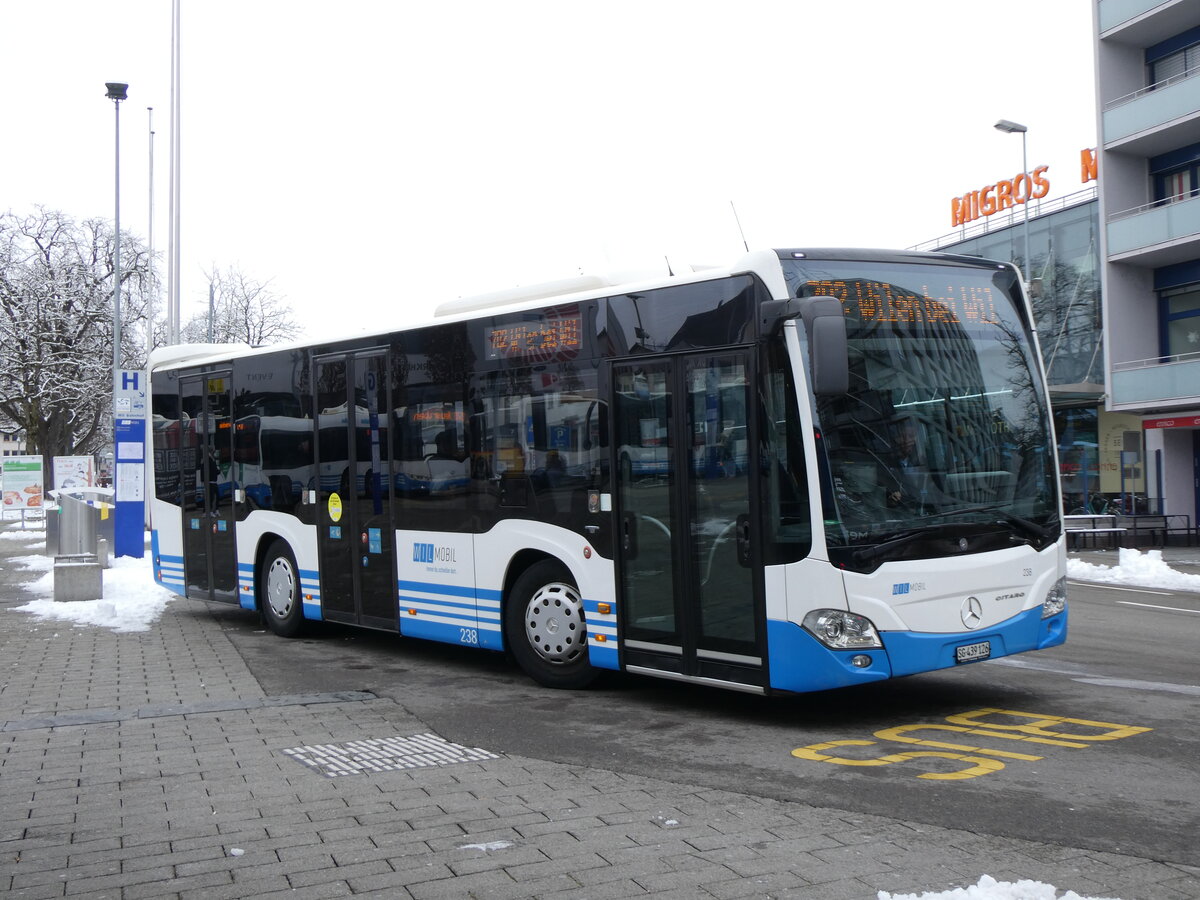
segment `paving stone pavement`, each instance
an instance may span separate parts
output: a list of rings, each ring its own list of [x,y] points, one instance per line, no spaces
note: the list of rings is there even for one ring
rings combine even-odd
[[[1006,882],[1030,878],[1089,896],[1144,900],[1200,898],[1200,872],[1126,856],[988,836],[492,752],[467,758],[471,749],[440,745],[427,726],[394,702],[365,693],[266,697],[205,603],[175,600],[149,632],[124,633],[37,619],[12,609],[29,599],[20,586],[29,576],[8,560],[30,550],[22,543],[0,540],[0,895],[16,898],[198,898],[375,896],[393,898],[719,898],[760,897],[865,900],[882,891],[918,893],[972,885],[985,873]],[[388,742],[401,750],[389,756],[383,743],[359,743],[338,758],[360,761],[334,778],[336,752],[349,742]]]

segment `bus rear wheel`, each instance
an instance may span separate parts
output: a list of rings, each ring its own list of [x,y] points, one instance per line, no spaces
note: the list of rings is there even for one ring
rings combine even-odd
[[[271,631],[282,637],[294,637],[300,634],[303,624],[302,602],[298,570],[294,556],[287,543],[278,539],[271,546],[263,560],[260,594],[260,609]]]
[[[582,600],[565,567],[555,560],[543,560],[526,569],[516,580],[507,599],[505,614],[505,639],[520,667],[538,683],[551,688],[574,689],[586,687],[599,675],[588,660],[586,624]]]

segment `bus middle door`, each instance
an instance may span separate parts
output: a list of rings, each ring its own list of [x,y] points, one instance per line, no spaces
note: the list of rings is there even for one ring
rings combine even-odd
[[[394,526],[392,522],[392,479],[387,428],[387,356],[383,351],[326,358],[316,360],[318,487],[318,545],[323,617],[329,619],[391,630],[398,629]]]

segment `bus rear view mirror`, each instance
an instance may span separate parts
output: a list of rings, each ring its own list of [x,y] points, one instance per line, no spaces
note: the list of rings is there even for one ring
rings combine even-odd
[[[802,313],[808,340],[812,388],[815,395],[833,395],[846,393],[849,388],[849,369],[846,324],[841,304],[836,298],[814,297],[803,300]]]

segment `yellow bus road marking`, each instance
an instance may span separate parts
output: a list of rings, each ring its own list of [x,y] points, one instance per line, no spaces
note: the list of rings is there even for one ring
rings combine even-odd
[[[991,715],[1034,720],[1026,724],[1008,724],[993,722],[985,723],[988,728],[1017,731],[1049,738],[1070,739],[1076,741],[1099,741],[1114,740],[1153,730],[1137,726],[1125,726],[1120,724],[1066,717],[1038,715],[994,708],[985,708],[980,710],[947,717],[947,721],[960,724],[977,724],[977,719],[983,716]],[[1045,730],[1047,725],[1075,725],[1099,730],[1100,734],[1092,734],[1072,732],[1065,733]]]
[[[798,758],[850,767],[875,767],[908,762],[925,758],[948,759],[971,763],[967,767],[952,772],[925,772],[915,777],[928,780],[960,780],[978,777],[1005,768],[1005,763],[978,754],[1018,761],[1036,761],[1045,758],[1037,755],[918,737],[913,732],[948,732],[1009,741],[1021,741],[1070,749],[1085,749],[1095,742],[1111,741],[1149,732],[1151,728],[1062,716],[1038,714],[995,708],[983,708],[945,717],[947,723],[917,723],[890,727],[874,732],[873,737],[885,741],[937,749],[913,750],[862,758],[846,757],[824,752],[844,747],[874,747],[878,741],[859,739],[833,740],[793,749],[791,755]]]

